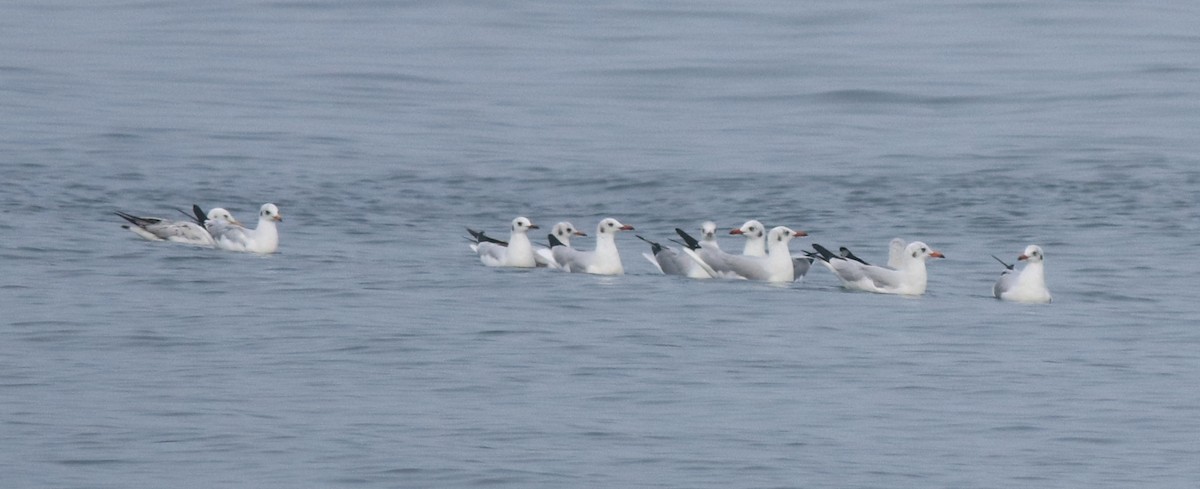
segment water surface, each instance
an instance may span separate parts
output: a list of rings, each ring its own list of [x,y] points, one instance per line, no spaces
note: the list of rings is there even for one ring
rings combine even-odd
[[[209,2],[16,2],[0,7],[0,264],[0,485],[7,487],[1141,487],[1187,487],[1200,478],[1196,260],[1200,224],[1196,7],[1187,1],[1146,5],[915,1],[809,5],[792,2]],[[600,218],[613,215],[654,240],[711,218],[727,230],[751,218],[808,231],[792,248],[845,245],[880,262],[892,236],[923,240],[949,256],[930,265],[929,293],[917,299],[844,292],[824,269],[790,286],[658,277],[633,235],[619,237],[627,276],[601,277],[483,268],[465,246],[464,225],[500,234],[516,214],[548,227],[566,219],[589,232]],[[225,206],[246,221],[268,200],[284,214],[281,253],[264,258],[139,240],[111,212],[172,216],[174,207]],[[989,294],[1000,267],[988,255],[1012,260],[1030,242],[1044,246],[1054,305],[1028,306],[997,302]]]

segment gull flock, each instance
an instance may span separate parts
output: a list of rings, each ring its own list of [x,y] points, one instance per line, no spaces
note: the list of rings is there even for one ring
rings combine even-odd
[[[782,283],[800,281],[815,263],[819,263],[837,277],[845,289],[877,293],[915,296],[925,294],[927,279],[926,261],[946,256],[921,241],[906,242],[900,238],[891,239],[886,265],[874,265],[860,258],[844,246],[835,253],[815,242],[812,249],[793,256],[788,245],[793,239],[808,236],[805,232],[779,226],[768,229],[758,220],[750,220],[728,233],[746,238],[741,254],[723,251],[716,240],[717,226],[709,220],[701,226],[701,241],[679,228],[674,229],[680,240],[670,239],[679,249],[639,235],[635,237],[650,245],[650,252],[641,254],[661,273],[699,279],[738,279]],[[484,265],[491,267],[542,267],[570,272],[604,275],[622,275],[624,270],[616,243],[616,234],[635,228],[612,218],[605,218],[596,226],[594,250],[577,249],[569,244],[571,236],[587,236],[568,222],[558,222],[547,236],[548,244],[535,250],[528,231],[540,228],[527,217],[518,217],[512,220],[507,241],[488,236],[485,232],[468,228],[470,246]],[[1005,268],[993,288],[993,295],[1000,300],[1028,303],[1051,303],[1052,297],[1045,284],[1044,255],[1040,246],[1029,245],[1017,259],[1026,263],[1021,270],[993,255]]]
[[[922,295],[926,290],[927,276],[926,261],[932,258],[944,258],[943,254],[920,241],[907,243],[900,238],[891,239],[886,265],[873,265],[843,246],[835,253],[816,242],[799,256],[791,253],[790,242],[796,238],[807,237],[807,233],[781,226],[768,229],[759,221],[751,219],[728,233],[746,238],[741,254],[723,251],[716,240],[717,226],[711,221],[702,223],[699,240],[680,228],[674,229],[680,240],[670,239],[678,248],[637,235],[639,239],[650,245],[650,252],[641,254],[661,273],[699,279],[737,279],[781,283],[800,281],[807,275],[814,263],[819,263],[836,277],[846,289],[885,294]],[[601,275],[620,275],[625,272],[615,239],[618,234],[635,228],[612,218],[604,218],[596,226],[594,249],[586,250],[570,246],[572,237],[589,236],[567,221],[555,224],[547,236],[548,244],[536,249],[528,231],[541,229],[526,216],[511,220],[508,239],[503,241],[468,227],[470,248],[487,267],[545,268]],[[206,212],[194,204],[191,213],[181,210],[184,220],[137,216],[119,211],[115,213],[128,223],[121,226],[147,240],[172,242],[230,251],[269,254],[277,252],[279,244],[278,224],[283,219],[276,204],[266,203],[261,206],[255,229],[246,227],[224,208],[214,208]],[[1051,303],[1052,297],[1045,283],[1044,252],[1038,245],[1029,245],[1016,259],[1026,264],[1020,269],[994,256],[1005,268],[993,287],[993,295],[1000,300],[1028,303]]]
[[[278,251],[279,237],[276,223],[283,221],[277,205],[268,202],[260,207],[258,222],[254,229],[248,228],[234,218],[230,212],[223,208],[214,208],[206,213],[198,206],[193,205],[193,212],[178,211],[189,218],[185,220],[173,220],[155,217],[140,217],[119,211],[115,213],[129,223],[122,226],[142,238],[153,241],[165,241],[238,252],[248,252],[262,254],[269,254]]]

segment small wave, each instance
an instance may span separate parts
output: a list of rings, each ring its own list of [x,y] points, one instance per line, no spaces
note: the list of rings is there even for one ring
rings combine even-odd
[[[982,101],[984,97],[972,96],[930,96],[907,94],[899,92],[865,89],[846,89],[820,92],[812,96],[814,100],[835,103],[875,104],[886,105],[919,105],[923,106],[946,105],[959,105],[975,103]]]

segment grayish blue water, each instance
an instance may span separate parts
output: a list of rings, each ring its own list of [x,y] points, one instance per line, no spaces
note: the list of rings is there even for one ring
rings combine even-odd
[[[723,487],[958,488],[1195,487],[1200,478],[1200,310],[1197,285],[1200,217],[1200,8],[1193,2],[713,2],[65,1],[13,0],[0,11],[0,487]],[[844,292],[824,269],[787,288],[732,281],[700,282],[657,276],[631,234],[619,238],[628,275],[613,278],[484,268],[465,246],[464,225],[500,234],[515,215],[528,215],[545,228],[565,218],[588,230],[609,215],[658,240],[710,218],[729,229],[752,217],[810,232],[792,246],[844,245],[880,261],[892,236],[924,240],[949,256],[930,265],[929,293],[917,299]],[[113,211],[171,216],[174,207],[223,205],[247,221],[268,200],[283,210],[281,253],[259,257],[141,241],[123,229]],[[1044,246],[1054,305],[1026,306],[997,302],[989,291],[1000,269],[989,254],[1012,259],[1030,242]]]

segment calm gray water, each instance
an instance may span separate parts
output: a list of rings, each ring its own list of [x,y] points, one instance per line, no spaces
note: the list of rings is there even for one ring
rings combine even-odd
[[[496,487],[1183,488],[1200,484],[1200,308],[1196,301],[1200,219],[1200,6],[1181,0],[1135,5],[1122,2],[711,2],[65,1],[15,0],[0,11],[0,488],[271,487]],[[931,264],[928,295],[906,298],[847,292],[823,269],[788,287],[661,277],[639,255],[647,248],[630,234],[618,238],[628,275],[610,278],[483,268],[462,240],[464,225],[501,234],[516,214],[547,227],[564,218],[587,230],[610,215],[659,240],[711,218],[727,229],[753,218],[810,232],[792,248],[845,245],[880,261],[892,236],[924,240],[949,257]],[[281,253],[260,257],[142,241],[122,229],[114,211],[170,216],[178,206],[225,206],[246,221],[268,200],[283,212]],[[1015,305],[991,299],[995,253],[1011,261],[1030,242],[1045,247],[1052,306]]]

